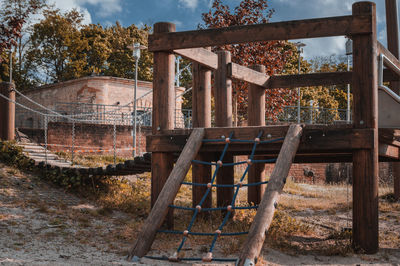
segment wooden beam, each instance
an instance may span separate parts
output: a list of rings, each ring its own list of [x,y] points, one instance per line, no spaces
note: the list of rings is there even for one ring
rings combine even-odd
[[[265,126],[265,91],[259,86],[252,84],[250,84],[248,91],[248,126]],[[248,183],[254,183],[261,182],[265,181],[265,164],[256,164],[249,168],[248,177]],[[265,189],[265,185],[261,185],[259,186],[254,186],[248,187],[248,203],[251,204],[258,205],[260,202]],[[265,77],[265,66],[261,65],[256,65],[252,67],[256,73],[261,74]]]
[[[128,260],[131,260],[134,256],[143,257],[150,249],[155,237],[157,230],[159,229],[168,213],[169,207],[173,202],[186,175],[190,167],[192,161],[200,149],[204,135],[204,128],[196,128],[191,135],[180,156],[166,182],[166,183],[158,197],[138,236],[128,256]]]
[[[350,152],[355,149],[368,149],[373,147],[374,133],[373,129],[355,129],[343,127],[336,128],[327,126],[321,127],[310,127],[306,126],[303,130],[303,136],[299,152],[315,153],[332,151],[345,150]],[[267,140],[280,138],[286,135],[289,126],[263,126],[258,127],[226,128],[205,128],[205,139],[219,139],[223,136],[227,136],[232,131],[236,139],[251,140],[255,138],[261,130],[264,132],[263,136],[260,140]],[[147,137],[147,150],[150,152],[161,152],[165,151],[178,152],[184,147],[187,138],[190,133],[180,134],[154,135]],[[233,152],[251,151],[251,144],[245,144],[231,143],[229,150]],[[266,145],[260,144],[256,151],[266,152],[279,150],[281,143],[271,143]],[[220,150],[224,143],[205,143],[202,147],[202,152],[212,152]]]
[[[327,73],[317,73],[294,75],[279,75],[273,76],[269,79],[267,87],[271,89],[278,88],[291,88],[311,86],[333,85],[346,84],[352,84],[352,72],[329,72]]]
[[[266,88],[268,88],[268,81],[270,77],[264,73],[261,73],[250,68],[239,65],[235,63],[232,63],[228,64],[228,76],[234,79],[236,79],[247,82],[254,85]]]
[[[388,50],[392,52],[393,55],[397,58],[399,58],[399,33],[397,5],[397,0],[385,0],[386,19],[387,35]]]
[[[179,55],[194,62],[198,63],[210,69],[215,70],[218,68],[218,56],[214,53],[209,50],[202,48],[191,48],[187,49],[177,49],[173,51],[174,53]]]
[[[269,182],[254,219],[245,242],[243,245],[241,253],[239,257],[239,265],[254,265],[256,259],[259,255],[264,243],[265,237],[273,218],[278,202],[280,193],[281,193],[286,182],[286,179],[295,156],[301,139],[302,129],[300,125],[291,125],[286,136],[273,171],[269,180]]]
[[[353,244],[353,248],[358,251],[370,254],[377,252],[379,247],[378,191],[379,170],[378,157],[378,91],[377,86],[378,82],[377,71],[377,44],[376,21],[376,5],[371,2],[358,2],[352,5],[353,15],[369,15],[372,21],[371,26],[372,32],[369,34],[357,35],[353,35],[353,114],[353,124],[355,128],[368,128],[373,130],[372,148],[356,150],[353,153]]]
[[[154,57],[153,86],[153,101],[152,124],[152,134],[159,134],[164,130],[170,130],[174,129],[175,105],[175,57],[172,53],[162,52],[155,52]],[[173,155],[167,152],[165,153],[153,153],[152,158],[151,189],[151,207],[155,204],[156,200],[164,185],[173,167]],[[175,25],[171,23],[158,23],[154,25],[154,32],[171,32],[175,31]],[[173,210],[171,210],[168,216],[167,224],[169,228],[173,228]]]
[[[398,160],[399,158],[399,148],[395,146],[385,144],[381,143],[379,145],[379,156],[386,157]]]
[[[215,106],[215,122],[217,127],[232,127],[232,81],[227,74],[227,66],[231,61],[231,54],[227,51],[217,51],[218,59],[218,69],[215,74],[215,102],[217,103]],[[217,206],[220,207],[229,205],[233,199],[234,189],[229,187],[217,187]],[[234,184],[234,166],[229,167],[224,167],[220,168],[217,174],[217,184]],[[225,155],[223,162],[229,163],[233,163],[233,156],[229,153]]]
[[[229,44],[233,44],[264,41],[297,39],[335,36],[339,36],[370,33],[372,22],[370,16],[342,16],[334,17],[299,20],[251,25],[235,26],[231,27],[180,32],[172,33],[156,33],[149,36],[149,51],[157,51],[214,46],[219,46]]]
[[[192,106],[192,122],[194,128],[203,128],[211,127],[211,71],[198,63],[193,63],[192,72],[193,77]],[[209,183],[211,180],[211,166],[207,165],[196,164],[192,164],[192,178],[194,183]],[[207,189],[206,187],[194,186],[192,189],[192,203],[194,208],[200,201]],[[209,193],[203,204],[203,208],[211,208],[212,200],[212,193]],[[205,161],[209,160],[206,154],[199,153],[196,158],[196,160]],[[203,215],[208,212],[203,212],[199,215]]]

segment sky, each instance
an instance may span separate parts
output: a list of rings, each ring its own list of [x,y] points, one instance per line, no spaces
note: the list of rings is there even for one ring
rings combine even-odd
[[[172,22],[176,24],[177,31],[195,30],[198,24],[202,22],[201,14],[208,11],[211,6],[212,0],[48,0],[64,11],[75,8],[81,11],[85,16],[84,23],[99,23],[105,26],[113,25],[117,20],[124,26],[128,26],[132,24],[139,26],[146,24],[151,25],[157,22],[164,21]],[[269,6],[276,10],[270,22],[336,16],[351,15],[352,3],[357,2],[354,0],[268,0]],[[304,49],[304,56],[309,59],[316,56],[343,55],[345,52],[345,37],[332,37],[324,38],[301,40],[307,45]],[[386,44],[385,14],[384,0],[375,0],[377,7],[378,37],[379,41]],[[227,4],[233,8],[239,4],[241,0],[223,0],[223,4]]]

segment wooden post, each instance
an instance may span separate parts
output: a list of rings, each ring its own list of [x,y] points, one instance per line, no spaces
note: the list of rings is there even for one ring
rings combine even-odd
[[[175,77],[175,57],[172,53],[166,52],[154,52],[154,59],[153,82],[153,101],[152,124],[152,134],[162,134],[163,130],[170,130],[174,129],[175,95],[174,79]],[[151,198],[151,205],[153,207],[169,175],[173,168],[173,155],[170,153],[152,153],[152,177],[151,181],[152,185]],[[154,33],[171,32],[175,32],[175,24],[171,23],[162,22],[154,24]],[[167,225],[170,229],[173,227],[173,213],[171,209],[167,217]]]
[[[376,5],[371,2],[358,2],[353,5],[353,16],[362,15],[372,17],[371,34],[353,35],[353,97],[354,101],[353,108],[353,122],[355,128],[368,128],[374,131],[373,144],[371,149],[361,149],[353,152],[353,247],[357,251],[371,254],[378,252],[378,171],[379,167],[378,162],[378,108],[377,104],[378,100],[377,89],[377,53],[376,16]]]
[[[302,126],[294,124],[289,127],[288,132],[286,136],[270,179],[260,204],[253,222],[250,228],[249,233],[243,247],[240,257],[239,265],[254,265],[255,260],[259,255],[262,248],[267,231],[272,221],[275,210],[278,202],[279,196],[283,189],[292,163],[299,145],[302,133]],[[253,262],[253,264],[247,263],[245,262]]]
[[[14,140],[15,136],[15,104],[1,97],[0,98],[0,139],[5,140]],[[0,82],[0,93],[14,101],[15,101],[15,91],[13,91],[13,84],[8,82]]]
[[[211,71],[197,63],[193,63],[193,82],[192,105],[193,128],[198,128],[211,127]],[[195,164],[192,164],[192,180],[196,183],[209,183],[211,179],[211,166]],[[192,189],[192,203],[194,208],[199,203],[207,189],[206,187],[202,187],[194,186]],[[212,193],[209,194],[202,206],[205,208],[210,208],[212,204]],[[209,160],[208,155],[199,153],[196,158],[196,160],[205,161]],[[199,214],[206,213],[204,212]]]
[[[160,227],[166,216],[169,208],[168,206],[172,204],[187,173],[193,160],[200,149],[204,135],[204,128],[195,128],[191,134],[173,170],[170,174],[154,205],[141,230],[128,256],[128,260],[131,260],[134,256],[143,257],[150,249],[155,237],[157,231]]]
[[[256,85],[250,84],[249,88],[248,109],[248,126],[265,126],[265,89],[261,87]],[[248,174],[248,183],[253,183],[260,182],[265,180],[265,164],[255,164],[250,167]],[[265,190],[265,184],[260,186],[254,186],[248,187],[248,201],[250,204],[254,204],[258,205],[260,203],[263,194]],[[253,69],[262,73],[265,73],[265,66],[261,65],[255,65]]]
[[[218,68],[216,72],[215,79],[215,122],[217,127],[232,127],[232,82],[230,78],[228,78],[227,71],[227,66],[231,61],[231,54],[227,51],[217,51],[218,59]],[[234,167],[223,167],[219,169],[217,176],[217,184],[234,184]],[[228,206],[233,198],[234,188],[217,188],[217,206]],[[233,156],[227,152],[223,161],[227,163],[233,162]],[[229,132],[225,133],[229,135]],[[224,136],[228,138],[228,135]]]
[[[387,39],[388,45],[388,50],[397,58],[399,58],[399,30],[398,21],[397,4],[397,0],[385,0],[386,14]],[[394,192],[395,199],[398,200],[400,199],[400,163],[396,162],[393,162],[392,165],[393,170]],[[400,81],[395,81],[390,83],[390,87],[395,93],[400,94]]]

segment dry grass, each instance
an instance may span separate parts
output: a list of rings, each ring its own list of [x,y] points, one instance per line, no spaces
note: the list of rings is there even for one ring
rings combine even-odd
[[[90,167],[100,167],[105,166],[109,164],[113,164],[114,162],[114,156],[112,155],[91,155],[79,154],[75,154],[74,157],[74,164]],[[57,152],[56,155],[66,160],[71,161],[72,157],[70,153],[61,152]],[[127,157],[121,157],[117,156],[116,159],[116,163],[122,163],[131,158]]]

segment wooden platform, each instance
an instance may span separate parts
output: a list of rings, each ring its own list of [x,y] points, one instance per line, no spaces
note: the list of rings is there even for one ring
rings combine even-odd
[[[359,149],[369,149],[373,144],[374,130],[370,129],[355,129],[350,125],[305,125],[304,130],[299,149],[295,158],[295,163],[346,162],[352,162],[352,151]],[[229,132],[234,132],[234,139],[252,140],[260,131],[264,131],[261,140],[275,139],[285,136],[289,127],[288,125],[270,125],[272,126],[252,127],[235,127],[205,128],[205,139],[217,139],[228,136]],[[180,130],[163,131],[163,135],[152,135],[147,137],[147,150],[150,152],[180,152],[183,148],[192,130],[186,129]],[[379,160],[383,162],[400,160],[399,152],[400,143],[397,139],[400,135],[400,129],[382,128],[378,130],[379,142]],[[282,142],[277,143],[261,144],[257,147],[256,154],[274,158],[278,155]],[[251,150],[251,144],[236,143],[232,143],[227,151],[233,155],[247,155]],[[200,151],[204,153],[216,153],[222,151],[224,144],[222,141],[217,143],[204,143]]]

